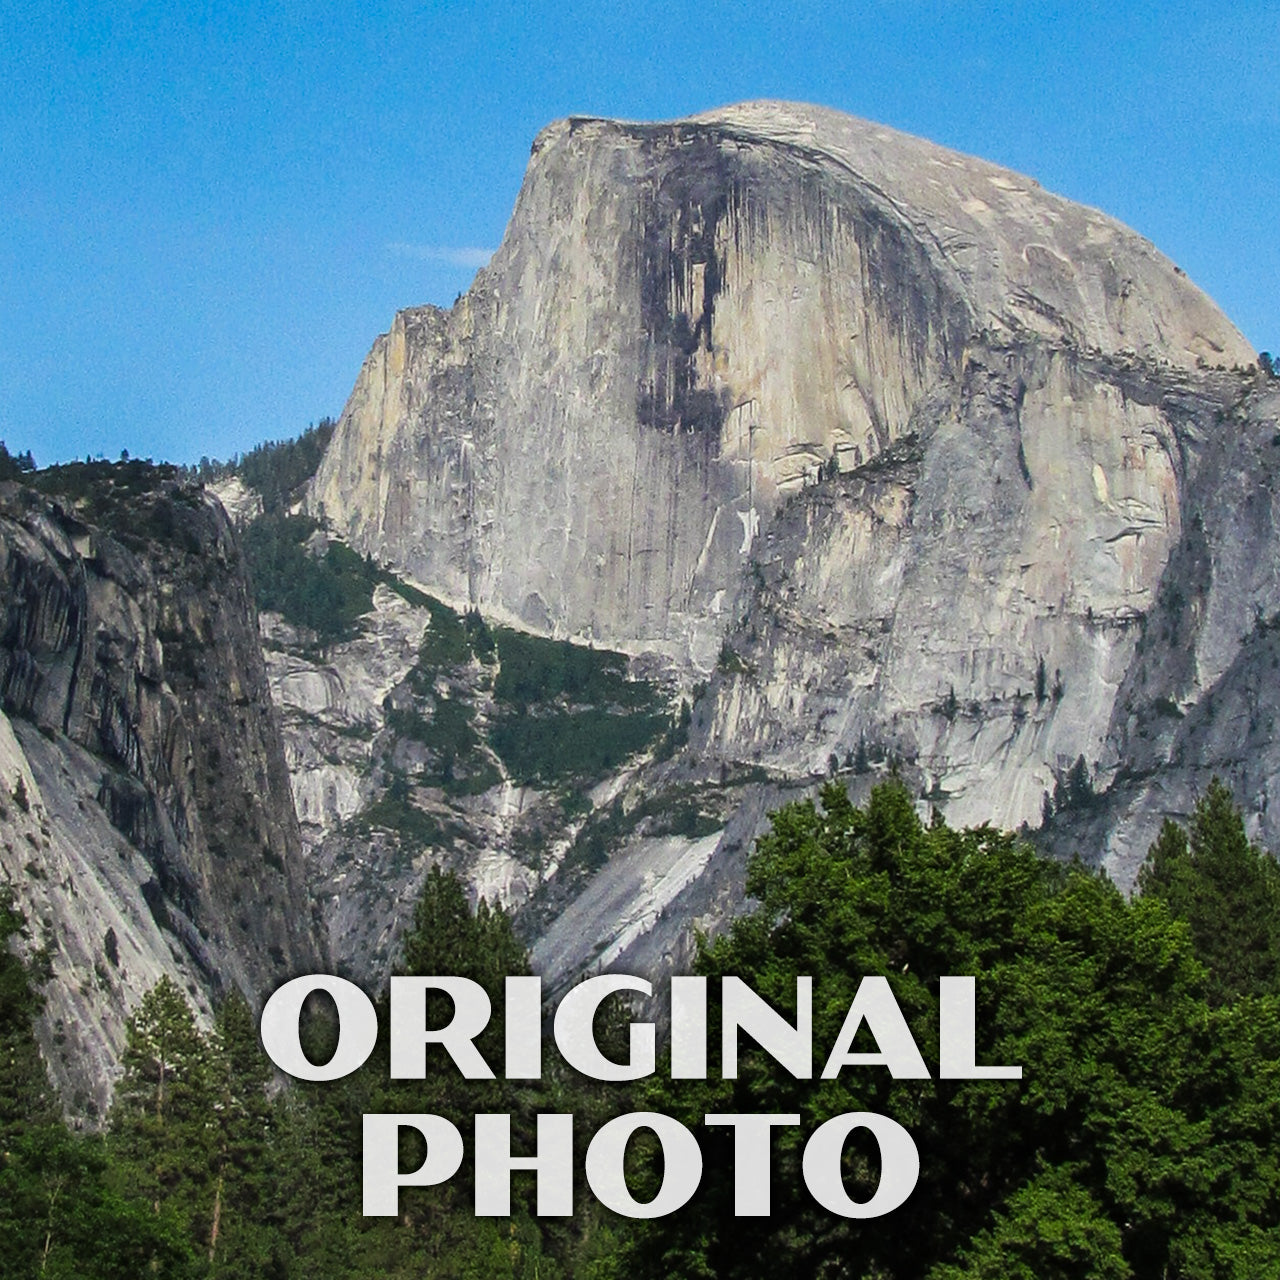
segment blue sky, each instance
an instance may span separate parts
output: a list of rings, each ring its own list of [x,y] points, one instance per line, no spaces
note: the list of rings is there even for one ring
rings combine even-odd
[[[0,11],[0,438],[44,462],[92,453],[190,460],[233,453],[339,412],[371,342],[401,306],[451,302],[502,235],[536,131],[570,112],[659,120],[754,96],[818,101],[1026,171],[1047,187],[1106,210],[1147,235],[1209,292],[1257,348],[1280,349],[1280,20],[1274,4],[999,3],[693,4],[470,4],[274,2],[64,3],[24,0]]]

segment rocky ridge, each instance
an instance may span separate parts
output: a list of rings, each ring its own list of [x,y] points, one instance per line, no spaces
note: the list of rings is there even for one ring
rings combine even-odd
[[[6,490],[0,518],[9,624],[0,654],[3,867],[41,941],[58,940],[44,1044],[65,1091],[104,1101],[126,1009],[164,971],[205,1007],[228,982],[256,995],[284,973],[326,964],[373,984],[387,972],[403,918],[429,865],[441,861],[511,907],[553,988],[600,965],[660,975],[688,962],[694,925],[711,930],[742,903],[744,858],[770,809],[836,775],[857,797],[892,770],[952,821],[1022,826],[1048,847],[1097,859],[1126,886],[1163,816],[1184,816],[1215,771],[1236,787],[1256,835],[1280,848],[1273,788],[1280,590],[1275,577],[1280,394],[1215,305],[1134,232],[995,166],[821,109],[762,102],[661,125],[573,118],[541,133],[502,248],[454,307],[406,310],[372,349],[306,493],[266,494],[230,474],[215,489],[246,537],[240,542],[214,498],[175,482],[141,487],[107,467],[107,499]],[[252,605],[238,550],[270,521],[277,544],[297,521],[296,566],[353,574],[358,618],[334,640]]]
[[[28,921],[31,946],[45,956],[53,978],[38,1034],[65,1101],[80,1116],[102,1116],[123,1042],[124,1021],[141,995],[166,973],[207,1017],[213,1001],[233,985],[255,1002],[287,976],[320,967],[324,957],[313,923],[279,731],[237,543],[221,507],[200,490],[139,462],[57,468],[36,478],[44,492],[10,483],[0,486],[0,578],[4,620],[0,653],[0,825],[0,869]]]
[[[1193,691],[1163,689],[1173,669],[1146,667],[1139,647],[1160,621],[1189,531],[1224,520],[1210,491],[1232,473],[1247,488],[1267,472],[1221,472],[1259,459],[1214,459],[1224,433],[1265,436],[1276,414],[1248,344],[1186,275],[1130,229],[996,166],[818,107],[753,102],[662,125],[570,118],[542,131],[502,246],[454,308],[403,311],[369,355],[311,487],[310,504],[340,535],[444,598],[543,632],[661,657],[685,690],[704,685],[681,766],[692,780],[745,764],[793,781],[897,765],[952,821],[1040,827],[1076,761],[1091,797],[1107,791],[1131,769],[1134,700],[1186,702],[1210,691],[1210,671],[1197,668]],[[1206,639],[1222,671],[1251,634],[1251,614],[1221,606]],[[1087,831],[1111,872],[1128,884],[1141,853],[1110,827]],[[1275,558],[1259,521],[1243,554],[1255,566]],[[1057,815],[1062,840],[1084,836],[1080,812]]]

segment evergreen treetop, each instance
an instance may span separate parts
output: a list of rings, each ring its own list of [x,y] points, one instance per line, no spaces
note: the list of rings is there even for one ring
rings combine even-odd
[[[1269,853],[1249,841],[1241,813],[1227,788],[1215,777],[1196,806],[1188,830],[1167,819],[1138,875],[1138,888],[1144,895],[1164,901],[1173,916],[1189,924],[1196,953],[1209,969],[1211,1001],[1219,1005],[1243,995],[1280,994],[1280,867]]]

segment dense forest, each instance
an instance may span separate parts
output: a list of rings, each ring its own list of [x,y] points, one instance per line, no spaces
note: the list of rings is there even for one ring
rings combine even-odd
[[[261,442],[243,455],[236,455],[224,462],[202,457],[197,465],[186,470],[189,478],[208,484],[235,475],[260,495],[265,515],[273,515],[284,511],[301,496],[302,488],[316,472],[336,425],[331,418],[325,417],[293,438]]]
[[[1215,782],[1187,828],[1166,824],[1129,899],[1098,872],[1046,859],[1011,835],[920,821],[907,790],[890,780],[857,809],[839,784],[775,814],[749,865],[754,910],[698,951],[697,972],[738,977],[792,1018],[796,975],[814,975],[814,1046],[819,1055],[833,1043],[862,974],[886,975],[926,1062],[938,1062],[938,976],[975,975],[981,1060],[1022,1064],[1022,1080],[895,1079],[882,1066],[845,1067],[835,1079],[797,1080],[744,1039],[736,1079],[721,1080],[714,1035],[708,1080],[672,1081],[665,1070],[632,1085],[604,1085],[550,1064],[542,1081],[464,1081],[444,1058],[425,1081],[390,1081],[385,1041],[361,1070],[335,1083],[281,1085],[262,1052],[249,1006],[232,994],[209,1030],[199,1028],[180,990],[162,981],[135,1010],[113,1110],[104,1134],[72,1135],[59,1119],[31,1033],[43,974],[6,944],[0,955],[0,1276],[297,1278],[450,1277],[826,1277],[964,1280],[1280,1277],[1280,871],[1270,855],[1251,845],[1229,793]],[[372,1112],[430,1112],[451,1118],[468,1138],[477,1112],[511,1114],[514,1151],[531,1151],[538,1113],[572,1112],[579,1171],[585,1142],[610,1116],[638,1109],[675,1115],[700,1136],[705,1172],[694,1200],[671,1216],[637,1222],[603,1210],[576,1178],[572,1218],[535,1218],[533,1175],[516,1174],[510,1219],[475,1217],[467,1163],[450,1183],[402,1192],[398,1219],[361,1217],[361,1115]],[[800,1170],[804,1137],[827,1117],[863,1109],[894,1117],[914,1135],[922,1164],[915,1192],[888,1218],[862,1223],[826,1213],[807,1196]],[[483,901],[473,910],[459,882],[437,870],[428,877],[404,939],[398,972],[473,977],[500,1008],[503,978],[529,969],[506,915]],[[732,1137],[700,1123],[708,1112],[799,1112],[802,1124],[774,1130],[771,1216],[735,1218]],[[877,1153],[853,1137],[842,1158],[847,1193],[865,1201],[878,1180]],[[634,1195],[649,1198],[664,1174],[655,1151],[637,1140],[628,1163]],[[596,1030],[607,1055],[625,1058],[625,1008],[604,1006]],[[320,1006],[307,1021],[305,1046],[315,1062],[332,1052],[333,1028]],[[0,904],[0,936],[12,943],[24,925],[9,899]],[[486,1057],[499,1062],[504,1029],[497,1018],[477,1041]],[[424,1153],[405,1138],[402,1168],[416,1168]]]

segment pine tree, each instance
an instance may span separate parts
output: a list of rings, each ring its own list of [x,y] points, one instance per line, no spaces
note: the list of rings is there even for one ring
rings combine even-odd
[[[505,977],[529,974],[527,952],[516,937],[506,912],[482,898],[473,912],[462,884],[456,876],[433,866],[424,882],[410,923],[402,939],[397,973],[424,976],[458,976],[477,982],[489,996],[492,1012],[489,1022],[475,1042],[484,1060],[492,1065],[498,1078],[494,1082],[463,1081],[451,1064],[431,1077],[426,1086],[432,1093],[434,1110],[467,1118],[478,1110],[507,1110],[503,1100],[512,1091],[501,1075],[500,1066],[504,1049]],[[452,1001],[443,994],[427,994],[428,1026],[443,1026],[453,1014]],[[414,1087],[421,1094],[422,1084]]]
[[[25,919],[15,906],[12,890],[5,886],[0,891],[0,1151],[8,1149],[14,1137],[32,1126],[52,1123],[58,1119],[58,1111],[34,1034],[32,1025],[43,1005],[43,1000],[33,982],[27,965],[10,950],[11,942],[25,933]]]
[[[47,1151],[61,1126],[32,1024],[44,1004],[26,965],[10,948],[12,942],[25,934],[25,919],[15,905],[12,890],[6,885],[0,891],[0,1269],[6,1262],[34,1269],[38,1259],[47,1257],[51,1239],[50,1189],[55,1203],[63,1181],[57,1173],[47,1178]]]
[[[1249,842],[1241,814],[1227,788],[1215,777],[1194,810],[1189,833],[1167,820],[1138,875],[1140,892],[1163,900],[1175,916],[1189,923],[1197,954],[1210,970],[1210,997],[1216,1003],[1224,1003],[1242,995],[1280,994],[1280,867],[1268,853]]]
[[[112,1152],[125,1183],[147,1198],[156,1214],[169,1213],[180,1223],[195,1246],[208,1242],[211,1229],[219,1136],[218,1107],[220,1100],[218,1062],[212,1046],[199,1029],[182,991],[166,976],[142,1000],[128,1024],[122,1077],[117,1086],[111,1120]]]
[[[529,973],[527,956],[502,906],[492,906],[482,897],[473,913],[459,878],[434,866],[425,880],[411,922],[402,939],[399,973],[423,975],[453,975],[471,978],[484,987],[492,1000],[501,1001],[505,976]]]
[[[271,1222],[276,1190],[275,1114],[265,1091],[272,1071],[261,1045],[253,1013],[241,993],[233,990],[219,1009],[216,1022],[216,1079],[219,1096],[216,1106],[216,1134],[212,1168],[213,1198],[206,1251],[213,1275],[229,1278],[259,1276],[265,1263],[280,1253],[281,1241]]]
[[[1059,779],[1055,787],[1053,799],[1053,807],[1056,812],[1063,812],[1074,809],[1086,809],[1093,801],[1095,795],[1087,764],[1083,755],[1079,755],[1065,775]]]
[[[421,1082],[379,1081],[369,1109],[388,1111],[421,1110],[447,1116],[466,1133],[478,1112],[503,1112],[512,1116],[513,1150],[533,1149],[537,1112],[563,1109],[553,1104],[549,1081],[508,1081],[503,1077],[505,977],[529,974],[528,955],[514,933],[508,913],[482,898],[473,911],[461,881],[436,867],[428,874],[403,939],[398,974],[456,976],[475,980],[491,998],[491,1020],[475,1041],[480,1054],[495,1071],[495,1080],[465,1080],[446,1059]],[[543,1255],[544,1227],[532,1218],[532,1180],[514,1180],[512,1218],[504,1222],[476,1218],[472,1212],[471,1167],[469,1159],[450,1184],[402,1200],[401,1226],[411,1228],[396,1236],[395,1258],[407,1258],[415,1248],[426,1254],[424,1272],[443,1275],[528,1276],[557,1274],[554,1265]],[[442,1026],[453,1015],[450,999],[427,995],[428,1026]]]
[[[25,929],[9,890],[0,888],[0,1275],[91,1280],[131,1280],[148,1272],[158,1280],[183,1274],[187,1249],[168,1221],[132,1195],[130,1187],[112,1188],[101,1139],[72,1135],[63,1122],[38,1049],[32,1023],[43,1005],[31,971],[7,945]]]

